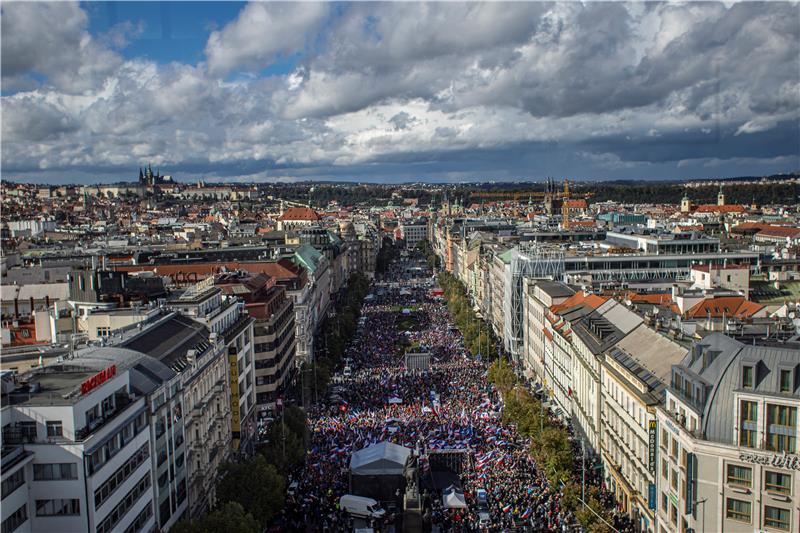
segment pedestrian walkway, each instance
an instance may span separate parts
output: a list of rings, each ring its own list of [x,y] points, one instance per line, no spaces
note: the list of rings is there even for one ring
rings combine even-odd
[[[339,498],[348,491],[348,472],[351,453],[376,443],[388,441],[421,451],[420,478],[422,487],[434,485],[426,482],[426,476],[433,478],[427,457],[437,451],[461,450],[469,455],[459,476],[467,505],[467,509],[444,509],[440,493],[424,492],[426,510],[423,516],[427,529],[435,531],[566,531],[575,521],[572,515],[562,510],[559,491],[550,485],[529,454],[530,442],[501,421],[502,401],[498,393],[486,380],[487,363],[471,360],[464,349],[460,332],[454,328],[444,304],[426,298],[421,302],[418,293],[414,306],[427,321],[414,331],[403,331],[396,326],[403,316],[398,309],[411,304],[411,296],[395,290],[367,302],[362,309],[363,322],[346,352],[355,371],[345,379],[337,403],[312,406],[309,412],[312,435],[311,449],[302,468],[293,478],[300,484],[295,496],[289,496],[280,524],[288,531],[335,531],[352,530],[353,522],[338,506]],[[428,370],[405,368],[405,356],[396,350],[402,336],[432,355]],[[398,505],[398,513],[387,513],[387,518],[373,526],[385,532],[394,526],[400,510]],[[477,502],[478,489],[486,490],[486,502]],[[388,279],[399,279],[395,275],[390,269]]]

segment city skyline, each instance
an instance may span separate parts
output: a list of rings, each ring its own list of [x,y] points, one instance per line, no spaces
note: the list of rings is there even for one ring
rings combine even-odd
[[[148,163],[181,181],[271,181],[322,180],[373,182],[540,180],[552,175],[579,179],[689,179],[793,172],[799,168],[800,32],[798,4],[635,4],[521,3],[517,4],[43,3],[3,2],[2,161],[4,179],[29,182],[92,183],[135,179],[135,168]]]

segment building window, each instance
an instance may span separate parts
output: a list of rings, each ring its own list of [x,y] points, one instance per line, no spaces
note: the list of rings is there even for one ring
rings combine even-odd
[[[62,422],[60,421],[46,421],[47,435],[49,437],[60,437],[63,435]]]
[[[749,389],[753,389],[754,383],[754,367],[747,365],[742,367],[742,388]]]
[[[788,406],[767,404],[767,438],[766,445],[767,449],[780,452],[784,451],[790,453],[794,453],[795,449],[797,417],[797,408]]]
[[[673,526],[677,526],[677,509],[675,505],[674,504],[670,504],[670,522],[671,520]]]
[[[666,514],[668,510],[668,498],[666,494],[662,492],[662,497],[661,508],[664,512]]]
[[[24,504],[2,522],[1,533],[11,533],[17,529],[27,521],[27,505]]]
[[[135,533],[140,531],[148,521],[152,515],[152,504],[148,503],[145,508],[141,511],[135,520],[125,529],[125,533]]]
[[[739,445],[754,448],[756,447],[757,425],[757,403],[752,401],[740,401],[740,434]]]
[[[99,508],[115,491],[127,479],[137,470],[139,466],[149,458],[149,443],[145,443],[138,451],[112,474],[107,479],[94,493],[95,499],[95,509]]]
[[[52,499],[50,500],[36,500],[36,516],[71,516],[80,515],[80,499]]]
[[[662,458],[662,475],[664,479],[668,479],[669,477],[669,472],[668,463],[666,459]]]
[[[148,471],[141,479],[127,494],[114,509],[113,508],[97,527],[97,533],[111,533],[116,525],[125,515],[138,501],[142,495],[146,493],[151,485],[150,474]]]
[[[678,487],[678,483],[679,479],[678,472],[677,470],[672,470],[671,481],[671,486],[673,490],[677,491]]]
[[[790,511],[786,509],[768,506],[765,506],[764,511],[764,527],[787,531],[790,529]]]
[[[750,523],[751,519],[751,503],[746,501],[739,500],[731,498],[727,498],[726,503],[726,518],[747,523]]]
[[[780,372],[780,393],[791,393],[793,389],[792,376],[792,371],[781,369]]]
[[[33,464],[34,481],[40,481],[67,480],[73,480],[77,479],[77,463],[54,463],[50,464]]]
[[[673,460],[677,462],[678,456],[678,443],[676,439],[672,437],[671,442],[671,447],[670,454]]]
[[[751,487],[752,481],[752,468],[733,464],[729,464],[727,467],[727,472],[726,481],[728,484],[746,487]]]
[[[36,441],[37,437],[37,433],[36,422],[32,421],[24,421],[18,423],[17,427],[18,426],[23,442],[27,442],[31,443]]]
[[[770,471],[765,471],[765,478],[764,487],[766,491],[787,494],[791,493],[791,475],[785,473]]]
[[[25,470],[24,468],[20,468],[15,472],[2,481],[2,499],[5,499],[8,495],[12,494],[15,490],[24,484],[25,480],[24,474]]]

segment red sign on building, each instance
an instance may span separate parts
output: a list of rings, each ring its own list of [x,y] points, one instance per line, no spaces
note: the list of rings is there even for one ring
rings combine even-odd
[[[112,378],[116,375],[116,365],[112,365],[84,381],[80,386],[81,394],[86,394],[106,381]]]

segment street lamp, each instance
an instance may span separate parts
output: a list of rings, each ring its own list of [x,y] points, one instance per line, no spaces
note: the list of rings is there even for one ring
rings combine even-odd
[[[703,498],[705,499],[699,500],[694,502],[694,506],[696,510],[698,505],[703,504],[702,519],[701,526],[702,524],[701,533],[705,533],[705,503],[707,502],[707,498]]]

